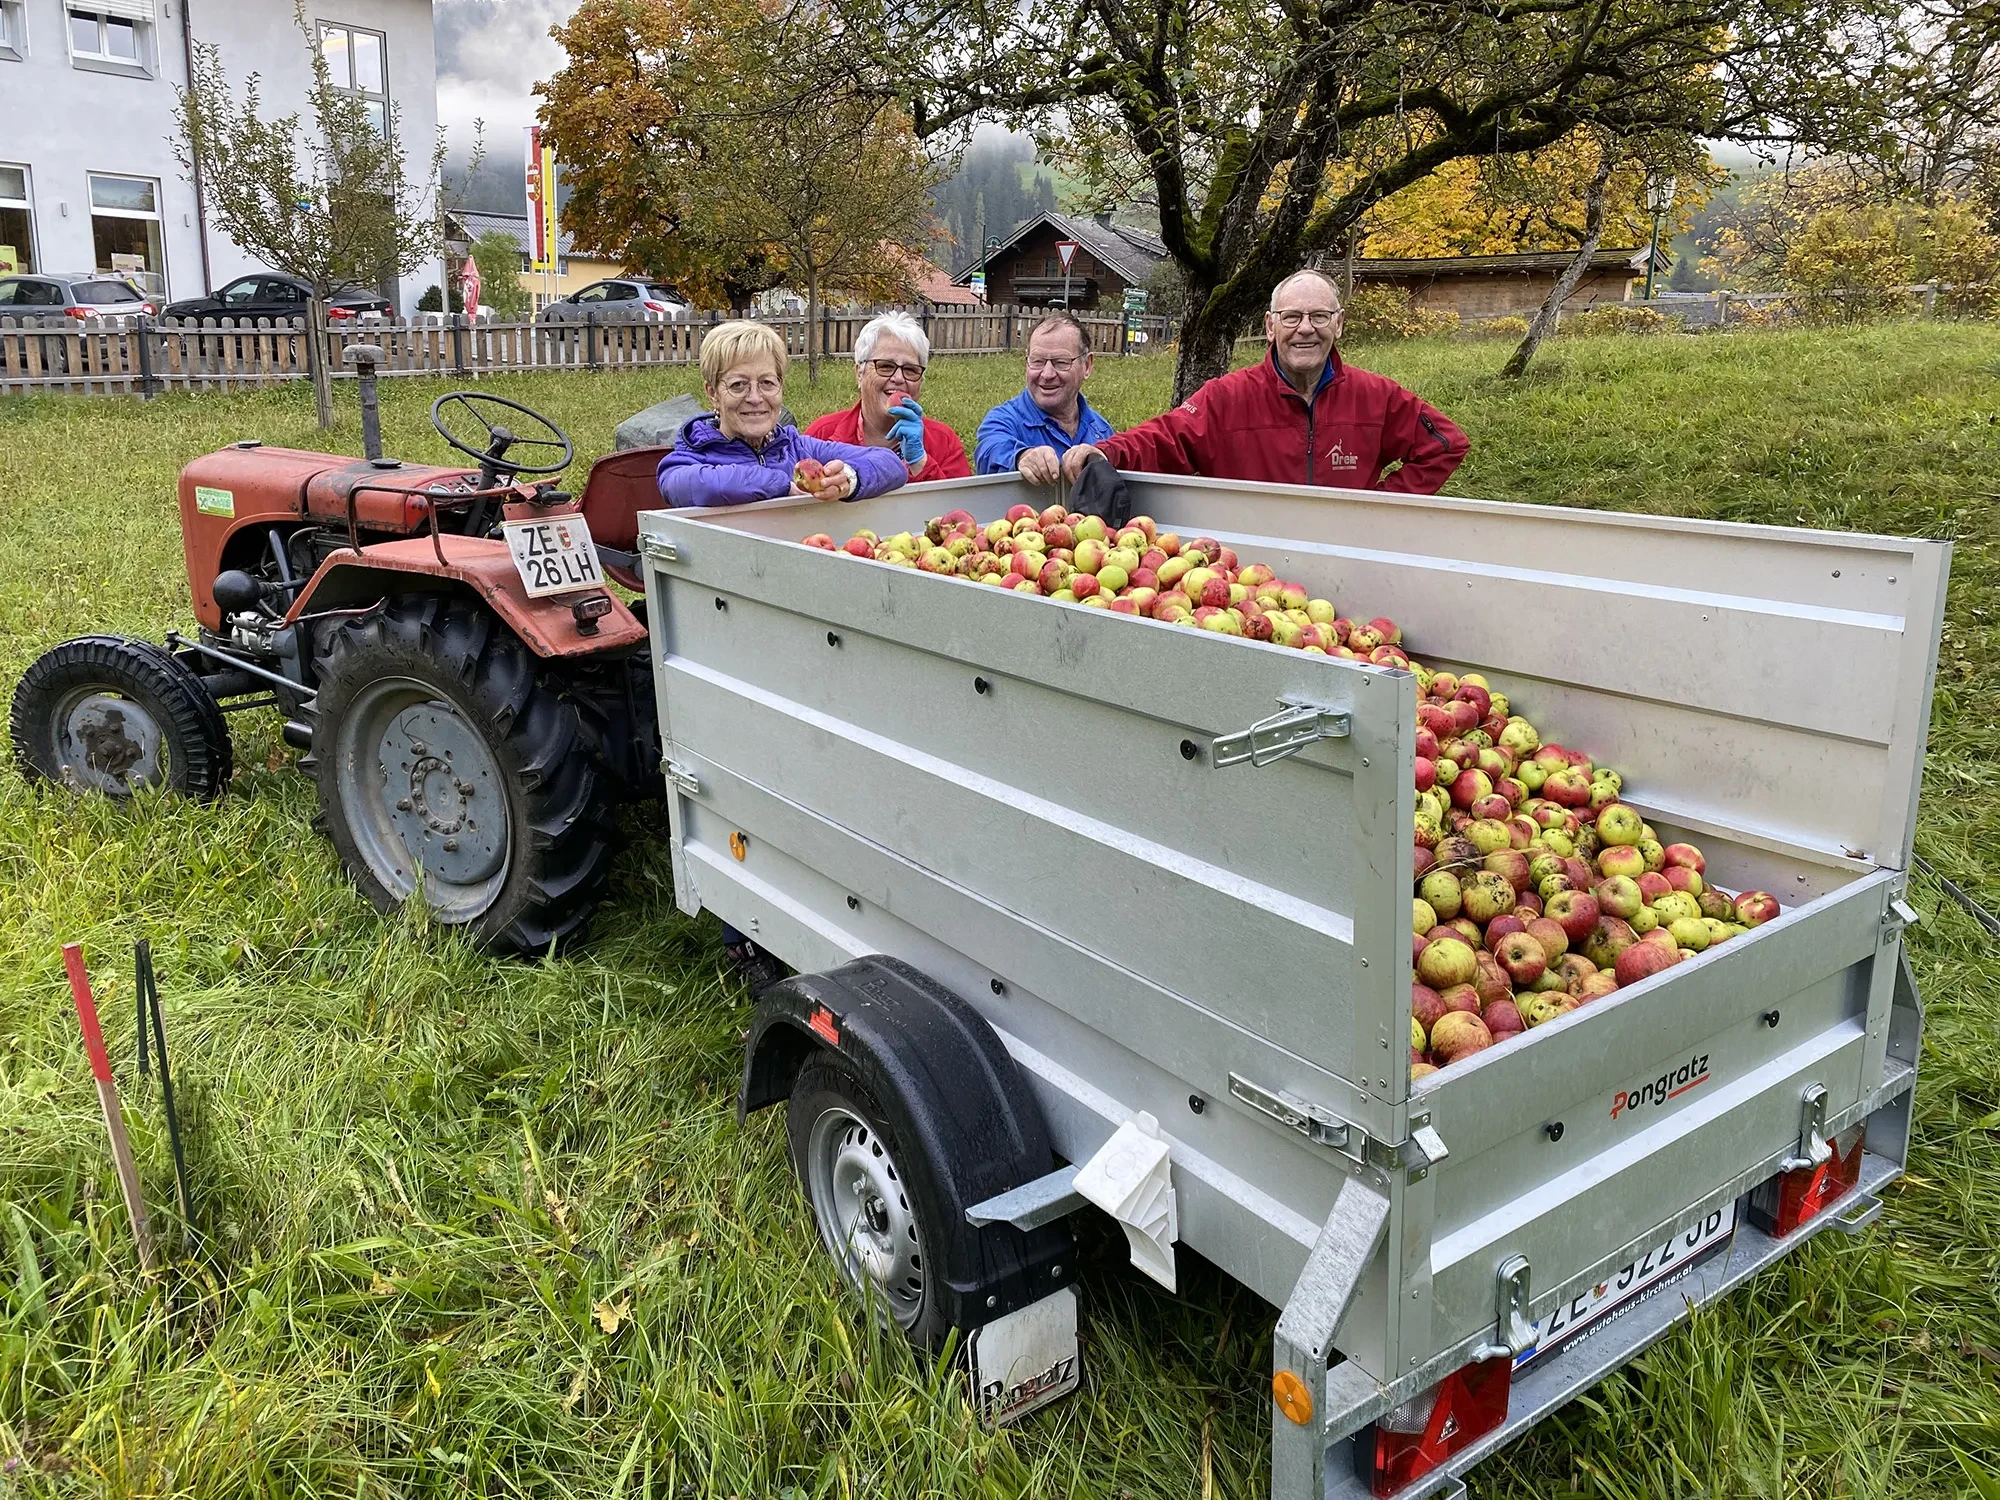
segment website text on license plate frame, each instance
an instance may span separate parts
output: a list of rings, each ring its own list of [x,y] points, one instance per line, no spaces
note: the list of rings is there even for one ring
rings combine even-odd
[[[588,526],[582,515],[567,515],[504,522],[503,531],[513,563],[530,599],[603,587],[605,580]]]
[[[1676,1281],[1730,1243],[1736,1223],[1737,1206],[1734,1202],[1714,1211],[1697,1225],[1674,1235],[1592,1287],[1588,1287],[1536,1322],[1536,1342],[1514,1359],[1513,1374],[1518,1377],[1532,1364],[1563,1352],[1594,1333],[1615,1314]]]

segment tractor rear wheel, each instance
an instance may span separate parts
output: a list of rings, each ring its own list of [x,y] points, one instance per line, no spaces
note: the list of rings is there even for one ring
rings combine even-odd
[[[233,771],[231,742],[220,707],[196,674],[161,647],[141,639],[102,635],[71,639],[51,649],[32,664],[16,686],[11,709],[11,735],[18,762],[26,775],[124,799],[140,788],[160,786],[202,802],[219,796]]]
[[[345,621],[322,638],[316,664],[319,682],[312,764],[326,830],[360,889],[382,910],[391,910],[420,890],[440,923],[468,928],[487,948],[511,952],[539,951],[584,925],[600,900],[613,845],[606,779],[575,706],[564,698],[523,643],[490,612],[463,598],[426,594],[392,599],[377,613]]]

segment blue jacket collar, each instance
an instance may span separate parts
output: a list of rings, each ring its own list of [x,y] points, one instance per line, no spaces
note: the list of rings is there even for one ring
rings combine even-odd
[[[1316,400],[1317,396],[1342,373],[1343,368],[1337,346],[1330,354],[1312,393],[1312,399]],[[1268,347],[1266,361],[1273,375],[1286,390],[1295,396],[1299,395],[1278,365],[1275,356],[1275,347]]]

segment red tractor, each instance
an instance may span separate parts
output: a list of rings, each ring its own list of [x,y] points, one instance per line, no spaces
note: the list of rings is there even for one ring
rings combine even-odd
[[[205,800],[225,789],[233,765],[226,713],[275,705],[316,784],[324,827],[360,888],[385,911],[420,891],[439,919],[498,951],[535,951],[578,930],[600,901],[613,844],[612,805],[658,794],[660,754],[644,621],[606,582],[637,588],[636,512],[659,503],[654,474],[662,448],[625,450],[596,463],[580,500],[554,486],[573,449],[559,427],[520,404],[478,392],[448,392],[431,406],[432,425],[477,468],[425,467],[382,457],[373,365],[380,352],[358,349],[365,458],[238,443],[188,464],[178,480],[184,551],[198,629],[154,642],[100,634],[62,642],[31,665],[14,692],[10,730],[18,760],[28,775],[120,797],[153,785]]]

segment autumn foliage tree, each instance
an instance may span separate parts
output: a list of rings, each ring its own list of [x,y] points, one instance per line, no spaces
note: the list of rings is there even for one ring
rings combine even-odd
[[[1253,323],[1277,280],[1304,261],[1339,254],[1376,205],[1456,161],[1541,151],[1586,125],[1623,140],[1656,133],[1758,140],[1812,129],[1828,110],[1855,29],[1871,25],[1877,0],[1328,0],[1311,6],[1223,0],[1084,0],[1074,7],[999,0],[810,0],[839,17],[849,77],[905,101],[920,135],[951,134],[986,116],[1037,127],[1110,192],[1141,192],[1158,209],[1162,240],[1185,276],[1190,301],[1175,380],[1178,392],[1229,368],[1233,336]]]
[[[815,332],[822,297],[837,293],[867,298],[903,295],[935,231],[928,192],[935,180],[907,116],[891,97],[830,85],[840,74],[827,55],[837,40],[819,10],[761,6],[752,0],[585,0],[568,23],[553,30],[570,61],[542,86],[541,119],[561,158],[571,193],[565,220],[580,247],[625,260],[709,306],[738,304],[763,287],[788,283],[806,295]]]

